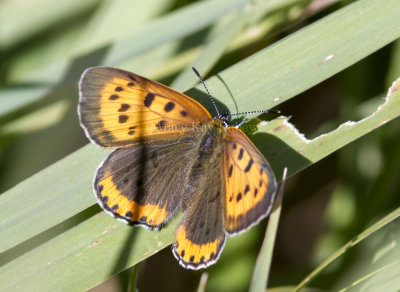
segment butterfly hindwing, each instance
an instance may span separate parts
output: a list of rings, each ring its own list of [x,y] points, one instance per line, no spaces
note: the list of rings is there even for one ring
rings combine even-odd
[[[173,245],[173,252],[180,264],[186,268],[197,269],[206,267],[214,263],[218,258],[224,245],[226,236],[224,224],[224,193],[222,179],[223,175],[222,168],[222,147],[224,132],[215,127],[208,127],[201,139],[196,150],[197,156],[195,161],[190,171],[182,203],[183,218],[176,232],[176,239]]]
[[[153,229],[159,229],[174,215],[180,206],[185,184],[192,155],[193,139],[186,140],[166,142],[162,141],[150,144],[141,144],[128,148],[116,149],[107,157],[97,171],[94,183],[95,194],[100,205],[112,215],[130,224],[143,226]]]
[[[211,116],[201,104],[181,93],[161,84],[132,73],[114,68],[100,67],[88,68],[83,74],[79,86],[80,97],[78,111],[82,126],[90,140],[99,146],[108,147],[125,148],[138,143],[144,138],[153,141],[170,140],[191,130],[200,124],[211,120]]]
[[[277,185],[273,172],[269,164],[262,154],[244,134],[242,131],[234,127],[227,128],[227,135],[224,147],[223,163],[225,188],[225,226],[227,233],[233,235],[246,230],[255,224],[270,213],[274,202]]]
[[[202,210],[200,208],[192,209],[187,216],[193,215],[198,219],[203,221],[193,221],[188,217],[181,222],[176,232],[176,239],[173,248],[173,253],[179,262],[181,266],[191,269],[197,269],[204,268],[216,262],[217,261],[224,246],[226,236],[223,224],[223,215],[220,213],[215,204],[215,206],[210,205],[206,207],[208,209]],[[209,225],[206,228],[204,224],[211,224],[211,222],[204,223],[205,219],[214,220],[213,225]],[[201,233],[205,230],[209,230],[209,234]]]

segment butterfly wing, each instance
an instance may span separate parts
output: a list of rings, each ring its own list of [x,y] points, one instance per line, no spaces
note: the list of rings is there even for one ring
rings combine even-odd
[[[219,140],[211,136],[205,135],[203,142],[212,140],[213,146],[207,143],[200,143],[197,159],[191,170],[182,203],[182,208],[184,216],[176,232],[176,239],[173,245],[173,254],[184,268],[197,269],[206,267],[216,262],[224,246],[226,234],[224,224],[223,204],[224,200],[222,177],[222,148]],[[210,152],[214,153],[209,156]]]
[[[157,141],[166,139],[170,140],[191,130],[196,126],[212,119],[207,110],[193,99],[168,87],[135,74],[114,68],[100,67],[94,67],[86,70],[82,75],[79,85],[79,101],[78,112],[81,124],[90,140],[97,145],[105,147],[129,147],[143,141],[145,137],[150,141]]]
[[[180,224],[176,232],[176,239],[173,245],[173,253],[176,258],[183,267],[194,270],[207,267],[217,261],[224,246],[226,236],[223,221],[223,215],[221,211],[223,207],[222,202],[211,202],[207,201],[202,204],[196,206],[196,208],[192,208],[185,213],[183,220]]]
[[[129,224],[143,226],[153,229],[159,229],[175,214],[180,205],[189,171],[188,168],[193,157],[193,139],[188,138],[183,140],[167,142],[162,141],[149,144],[139,144],[129,148],[116,149],[108,156],[99,168],[95,176],[94,189],[97,199],[102,208],[113,216]]]
[[[239,233],[248,229],[270,213],[274,202],[277,185],[273,172],[268,162],[262,154],[247,137],[242,131],[234,127],[229,127],[224,147],[223,162],[225,190],[225,226],[227,233],[233,235]]]

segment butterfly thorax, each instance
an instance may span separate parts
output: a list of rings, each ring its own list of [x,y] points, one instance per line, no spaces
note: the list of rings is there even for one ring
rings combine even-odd
[[[221,153],[221,149],[225,140],[226,134],[226,129],[224,125],[222,120],[218,119],[218,120],[215,119],[209,123],[204,124],[200,126],[200,132],[203,134],[200,136],[198,148],[198,162],[201,163],[205,159],[209,160],[213,155],[217,155]]]

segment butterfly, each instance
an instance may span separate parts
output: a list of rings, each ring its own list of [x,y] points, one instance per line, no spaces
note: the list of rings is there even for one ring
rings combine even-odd
[[[241,233],[257,223],[271,212],[277,186],[276,179],[268,162],[262,154],[239,128],[228,125],[229,115],[217,115],[214,119],[203,106],[193,99],[168,87],[135,74],[115,68],[93,67],[84,71],[79,83],[79,98],[78,113],[81,125],[90,141],[98,146],[115,149],[105,159],[97,169],[94,180],[94,192],[100,206],[108,213],[126,223],[156,230],[161,229],[181,208],[183,216],[176,230],[175,241],[172,246],[173,253],[181,266],[190,269],[204,268],[216,262],[224,246],[226,237]]]

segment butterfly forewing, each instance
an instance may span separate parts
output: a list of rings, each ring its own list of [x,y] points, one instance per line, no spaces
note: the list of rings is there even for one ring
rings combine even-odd
[[[224,148],[223,162],[225,189],[225,223],[226,231],[230,234],[236,234],[246,230],[270,213],[274,201],[277,186],[273,172],[269,164],[262,154],[244,134],[241,130],[233,127],[229,127]]]
[[[168,87],[135,74],[118,69],[103,67],[88,68],[83,74],[80,83],[80,97],[78,111],[82,125],[91,141],[103,147],[128,147],[137,143],[142,143],[144,139],[149,141],[170,140],[191,130],[195,127],[211,119],[210,115],[204,107],[194,100]]]

